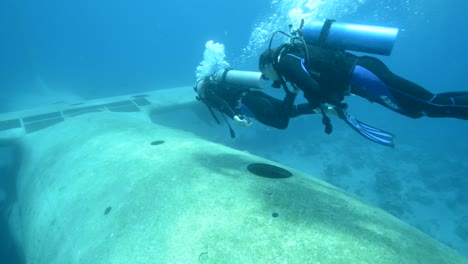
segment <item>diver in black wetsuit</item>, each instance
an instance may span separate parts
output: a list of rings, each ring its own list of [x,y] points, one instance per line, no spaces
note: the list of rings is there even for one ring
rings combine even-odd
[[[359,133],[367,138],[380,144],[392,146],[391,134],[381,137],[381,131],[375,132],[373,128],[369,128],[365,125],[356,125],[354,117],[350,116],[347,111],[347,105],[342,102],[346,95],[354,94],[380,104],[394,111],[409,117],[418,118],[423,116],[434,117],[450,117],[468,120],[468,92],[451,92],[434,94],[420,86],[396,75],[387,68],[384,63],[374,57],[366,56],[359,56],[337,49],[300,43],[287,43],[275,49],[269,49],[260,55],[259,67],[265,77],[274,81],[274,87],[287,86],[287,82],[297,89],[302,90],[311,108],[322,108],[326,104],[334,105],[339,116],[355,129]],[[323,119],[327,134],[331,133],[332,129],[329,118],[324,114]]]
[[[215,109],[226,115],[240,126],[249,126],[251,123],[251,117],[266,125],[279,129],[286,129],[289,123],[289,119],[304,114],[313,114],[317,112],[312,109],[309,104],[304,104],[294,105],[294,101],[296,97],[296,91],[286,91],[286,97],[282,100],[278,99],[258,90],[246,86],[231,84],[227,84],[223,82],[218,82],[208,78],[199,83],[195,88],[198,94],[197,99],[205,103],[209,108],[213,116],[217,119],[215,114],[211,109]]]
[[[277,82],[278,86],[283,80],[289,82],[303,91],[306,98],[312,107],[318,107],[325,102],[339,107],[345,95],[354,94],[380,104],[401,114],[414,118],[425,116],[432,117],[450,117],[468,120],[468,92],[451,92],[434,94],[420,86],[396,75],[387,68],[384,63],[374,57],[366,56],[359,57],[347,52],[335,49],[301,44],[285,44],[276,49],[268,50],[261,55],[259,63],[260,69],[267,77]]]
[[[333,105],[339,117],[346,121],[355,130],[367,138],[379,143],[392,146],[392,137],[388,135],[381,137],[381,131],[376,131],[366,125],[357,124],[355,119],[347,112],[347,105],[342,102],[346,95],[354,94],[380,104],[403,115],[413,118],[418,118],[423,116],[434,117],[450,117],[468,120],[468,92],[450,92],[434,94],[420,86],[396,75],[389,70],[384,63],[376,58],[368,56],[357,56],[345,50],[385,55],[389,55],[399,29],[351,24],[328,19],[323,22],[315,21],[304,26],[304,20],[298,30],[290,30],[290,34],[280,31],[275,32],[270,40],[269,49],[260,55],[259,68],[266,78],[275,81],[274,87],[291,85],[304,92],[304,96],[312,108],[318,107],[324,109],[325,104]],[[276,33],[281,33],[290,38],[290,42],[282,45],[275,49],[271,48],[272,41]],[[331,133],[332,127],[325,111],[322,111],[326,134]]]

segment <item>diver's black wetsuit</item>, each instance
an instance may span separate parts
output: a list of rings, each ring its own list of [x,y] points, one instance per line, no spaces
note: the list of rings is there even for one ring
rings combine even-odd
[[[279,74],[283,76],[285,80],[294,84],[302,90],[306,98],[313,108],[317,107],[320,103],[328,103],[338,106],[347,94],[352,93],[382,105],[394,111],[413,118],[418,118],[423,116],[436,117],[451,117],[463,119],[468,119],[468,92],[451,92],[434,94],[420,86],[396,75],[387,68],[384,63],[375,58],[367,56],[359,57],[344,51],[308,45],[309,61],[305,60],[305,50],[303,44],[285,44],[276,50],[263,53],[260,59],[260,66],[268,55],[272,53],[273,57],[268,59],[275,61],[275,68]]]
[[[236,115],[253,117],[260,122],[266,125],[280,129],[286,129],[289,123],[289,119],[304,114],[314,114],[313,109],[307,104],[294,105],[296,94],[288,91],[283,101],[260,91],[244,87],[210,82],[206,81],[204,85],[203,93],[199,99],[203,101],[207,106],[220,111],[228,116],[232,119]]]

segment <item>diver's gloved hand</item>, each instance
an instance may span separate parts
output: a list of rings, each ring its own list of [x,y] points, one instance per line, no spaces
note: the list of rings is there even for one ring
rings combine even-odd
[[[252,123],[252,121],[248,118],[244,118],[237,115],[236,114],[233,118],[233,119],[239,126],[243,127],[247,127],[251,125]]]

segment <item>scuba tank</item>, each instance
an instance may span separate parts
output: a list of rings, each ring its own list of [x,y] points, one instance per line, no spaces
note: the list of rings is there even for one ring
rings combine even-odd
[[[220,70],[214,74],[213,79],[218,82],[252,88],[258,89],[262,89],[267,87],[271,83],[264,78],[262,72],[245,71],[225,69],[222,70]]]
[[[398,33],[398,28],[384,27],[338,22],[328,19],[324,22],[316,21],[312,22],[305,25],[299,30],[303,37],[306,43],[314,45],[325,46],[343,50],[348,50],[383,55],[390,55],[396,38]]]
[[[197,99],[203,99],[205,96],[205,86],[211,83],[218,83],[222,84],[239,86],[244,87],[255,89],[262,89],[267,87],[271,85],[271,81],[266,79],[261,72],[247,71],[236,70],[226,69],[222,69],[215,72],[206,80],[199,80],[194,87],[194,90],[198,93]]]

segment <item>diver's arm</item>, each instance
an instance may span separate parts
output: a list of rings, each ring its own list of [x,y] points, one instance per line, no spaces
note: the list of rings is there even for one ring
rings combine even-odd
[[[309,73],[306,69],[304,63],[304,59],[291,53],[287,53],[282,56],[278,64],[278,68],[279,72],[287,81],[292,83],[298,87],[304,92],[304,96],[312,107],[317,107],[320,102],[319,98],[320,86],[316,81]]]
[[[294,118],[302,115],[311,114],[321,114],[321,110],[320,107],[314,108],[307,103],[302,103],[304,104],[300,104],[294,105],[289,117]],[[338,114],[334,106],[326,106],[328,107],[324,108],[326,114],[328,114],[338,116]]]

